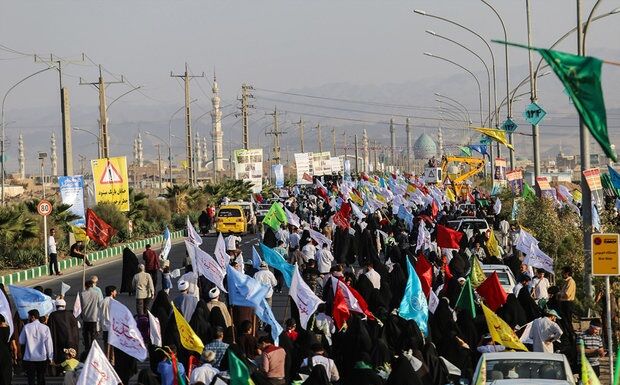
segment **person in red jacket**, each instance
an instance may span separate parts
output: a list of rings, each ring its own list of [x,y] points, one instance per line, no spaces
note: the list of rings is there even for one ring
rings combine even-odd
[[[159,257],[152,249],[150,244],[147,244],[145,248],[146,248],[143,254],[144,263],[146,272],[151,275],[155,292],[157,289],[157,276],[160,269],[159,261]]]

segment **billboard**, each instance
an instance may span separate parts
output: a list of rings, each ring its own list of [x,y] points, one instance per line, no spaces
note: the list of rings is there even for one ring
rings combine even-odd
[[[297,184],[300,185],[308,184],[312,184],[312,181],[307,181],[309,180],[303,178],[305,173],[308,177],[312,175],[311,164],[311,157],[312,153],[295,153],[294,156],[296,167],[296,174]]]
[[[124,212],[129,211],[129,194],[127,164],[126,157],[116,157],[90,160],[95,188],[95,195],[96,203],[110,203],[116,205],[120,211]]]
[[[251,183],[253,187],[252,191],[259,194],[262,190],[263,164],[263,149],[239,149],[234,151],[235,178],[239,180],[247,181]]]
[[[523,174],[522,170],[513,170],[506,173],[506,179],[511,190],[514,195],[520,196],[523,190]]]
[[[330,152],[324,152],[320,153],[311,153],[312,157],[312,175],[316,176],[331,175],[332,173],[331,160],[331,156]]]
[[[68,211],[81,218],[71,221],[72,226],[85,227],[84,194],[84,181],[83,176],[78,175],[76,176],[59,176],[58,179],[60,195],[63,204],[71,205]]]

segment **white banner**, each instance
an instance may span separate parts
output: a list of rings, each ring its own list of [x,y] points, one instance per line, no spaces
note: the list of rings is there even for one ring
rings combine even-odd
[[[324,243],[326,243],[327,244],[329,249],[331,249],[332,241],[326,237],[326,236],[319,232],[313,229],[309,228],[308,228],[311,238],[317,242],[318,246],[318,248],[322,248]]]
[[[71,224],[80,227],[85,226],[84,190],[84,178],[80,175],[75,176],[59,176],[58,179],[60,196],[63,204],[72,205],[68,210],[72,213],[80,217],[80,218],[71,222]]]
[[[297,305],[299,312],[301,328],[307,329],[308,321],[312,315],[323,301],[319,298],[316,295],[303,280],[299,272],[298,266],[296,264],[295,266],[289,291],[289,295]]]
[[[221,290],[225,292],[224,280],[225,272],[218,264],[214,258],[198,246],[191,243],[192,242],[185,241],[186,248],[191,258],[193,256],[195,263],[194,270],[197,274],[202,275],[217,286]]]
[[[301,184],[302,185],[306,184],[310,184],[313,182],[303,179],[304,174],[312,175],[311,164],[311,157],[312,153],[295,153],[294,156],[296,167],[297,184]]]
[[[263,148],[260,149],[241,149],[235,150],[233,156],[235,168],[235,178],[239,180],[247,181],[253,184],[253,193],[259,193],[262,191],[263,163]]]
[[[10,332],[8,337],[8,341],[10,341],[12,335],[14,330],[13,317],[11,309],[8,301],[4,292],[0,289],[0,315],[4,316],[5,321],[9,326],[9,330]]]
[[[222,234],[220,232],[215,246],[214,254],[217,261],[221,268],[224,269],[229,264],[230,260],[230,256],[226,252],[226,244]]]
[[[112,299],[109,306],[110,328],[108,332],[108,343],[142,362],[146,359],[148,354],[144,341],[131,311],[124,305],[116,300]]]
[[[96,341],[93,341],[88,355],[78,379],[76,385],[118,385],[122,382]]]
[[[198,246],[202,244],[202,240],[201,235],[196,232],[195,228],[191,222],[189,217],[188,215],[186,220],[187,232],[187,237],[190,241]]]
[[[300,222],[300,218],[295,214],[291,212],[285,207],[284,206],[285,213],[289,224],[298,228],[302,227],[301,226]]]

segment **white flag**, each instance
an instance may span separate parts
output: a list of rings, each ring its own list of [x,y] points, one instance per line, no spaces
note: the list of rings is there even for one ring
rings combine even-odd
[[[521,227],[515,246],[515,248],[525,254],[528,254],[530,251],[532,243],[537,247],[539,242],[535,237]]]
[[[424,251],[431,248],[431,237],[430,233],[426,227],[424,221],[421,221],[418,227],[418,234],[416,243],[416,247],[415,252],[417,253],[421,248],[423,252]]]
[[[329,249],[331,249],[332,241],[327,238],[326,236],[319,232],[311,228],[308,228],[311,238],[317,242],[319,248],[323,248],[322,247],[325,242],[327,244]]]
[[[166,227],[163,234],[163,240],[162,249],[160,254],[160,258],[167,261],[169,253],[171,249],[171,235],[169,230],[168,227]]]
[[[226,252],[226,244],[222,234],[220,232],[215,246],[214,254],[218,264],[224,270],[230,261],[230,256]]]
[[[10,341],[12,335],[14,330],[13,319],[11,309],[8,301],[4,291],[0,290],[0,315],[4,316],[5,321],[9,326],[10,331],[8,340]]]
[[[350,202],[352,212],[357,218],[361,220],[365,218],[366,216],[356,204],[352,202]]]
[[[151,344],[157,346],[162,346],[162,342],[161,329],[159,321],[155,316],[153,316],[151,312],[147,310],[148,315],[149,319],[149,328],[150,334]]]
[[[67,284],[63,282],[61,282],[61,295],[64,297],[66,293],[70,290],[71,287]]]
[[[538,247],[539,246],[531,242],[530,249],[523,261],[524,264],[528,266],[542,269],[550,273],[554,274],[553,265],[553,260]]]
[[[317,296],[303,280],[299,272],[298,266],[295,265],[290,287],[289,294],[298,307],[299,311],[300,321],[302,328],[306,329],[308,321],[311,316],[323,301]]]
[[[202,239],[200,235],[196,231],[188,216],[187,217],[186,223],[187,227],[187,238],[193,243],[197,245],[201,245],[202,243]]]
[[[217,286],[221,290],[225,292],[224,281],[225,272],[216,261],[213,257],[196,245],[188,241],[185,242],[189,255],[193,257],[195,261],[194,270],[197,274],[202,275]]]
[[[73,314],[76,319],[78,318],[82,311],[81,305],[80,294],[81,293],[78,293],[75,300],[73,307]]]
[[[132,312],[124,305],[118,301],[113,299],[110,303],[109,307],[110,327],[108,334],[108,343],[142,362],[147,358],[147,350],[142,336],[138,329],[136,321],[133,316]]]
[[[495,215],[499,215],[499,214],[501,211],[502,206],[501,201],[499,198],[496,198],[494,205],[494,211]]]
[[[177,278],[181,276],[180,269],[176,269],[171,272],[171,278]]]
[[[439,303],[439,299],[435,293],[431,289],[429,298],[428,307],[429,311],[434,314],[435,311]]]
[[[300,218],[295,214],[290,211],[285,207],[284,206],[285,213],[289,224],[298,228],[302,227],[301,226],[300,222]]]
[[[93,341],[88,355],[78,379],[76,385],[118,385],[122,382],[96,341]]]

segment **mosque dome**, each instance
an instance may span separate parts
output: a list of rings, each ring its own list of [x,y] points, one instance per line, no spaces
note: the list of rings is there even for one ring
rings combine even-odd
[[[413,148],[415,159],[422,160],[427,160],[437,155],[437,146],[434,140],[430,136],[424,133],[415,141]]]

